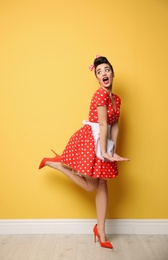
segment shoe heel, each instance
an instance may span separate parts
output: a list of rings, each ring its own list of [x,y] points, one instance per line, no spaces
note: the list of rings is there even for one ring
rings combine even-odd
[[[52,153],[53,152],[57,157],[58,155],[55,151],[51,149]]]
[[[94,234],[94,243],[96,243],[96,234]]]
[[[113,248],[112,244],[108,241],[104,242],[101,241],[99,233],[98,234],[97,224],[96,224],[93,229],[94,237],[94,242],[96,242],[96,237],[97,237],[101,247],[110,248],[112,249]]]

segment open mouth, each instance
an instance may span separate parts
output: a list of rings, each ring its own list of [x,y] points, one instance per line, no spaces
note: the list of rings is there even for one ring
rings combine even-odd
[[[105,77],[102,79],[105,84],[108,84],[109,82],[109,78],[107,77]]]

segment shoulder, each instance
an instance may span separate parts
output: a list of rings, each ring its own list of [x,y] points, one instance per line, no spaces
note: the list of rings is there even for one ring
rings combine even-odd
[[[100,88],[96,90],[94,94],[94,97],[105,97],[105,98],[109,96],[107,92],[108,91],[106,91],[102,88]]]
[[[100,88],[96,90],[94,94],[92,99],[92,103],[93,103],[97,106],[103,106],[107,105],[109,99],[109,95],[108,95],[107,91],[103,90],[105,89]]]

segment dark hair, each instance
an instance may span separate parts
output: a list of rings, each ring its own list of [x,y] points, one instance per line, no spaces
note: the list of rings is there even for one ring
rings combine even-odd
[[[97,66],[104,63],[109,65],[111,69],[113,74],[114,74],[114,72],[113,68],[111,64],[106,57],[102,56],[99,57],[94,60],[94,66],[95,76],[96,74],[96,70]]]

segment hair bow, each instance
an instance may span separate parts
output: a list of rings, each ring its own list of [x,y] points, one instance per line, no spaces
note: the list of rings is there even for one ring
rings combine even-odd
[[[92,71],[94,68],[94,64],[92,64],[89,66],[89,70]],[[95,59],[100,57],[100,55],[96,55]]]

